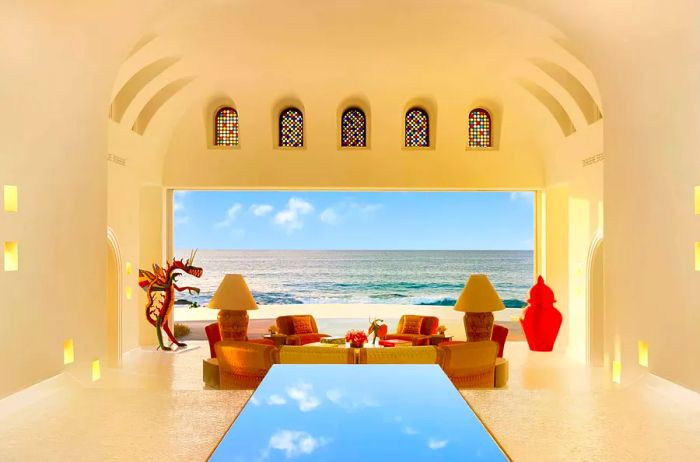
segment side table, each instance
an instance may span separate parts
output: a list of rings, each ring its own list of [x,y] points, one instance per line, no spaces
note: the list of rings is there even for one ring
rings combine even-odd
[[[434,345],[435,346],[447,341],[451,341],[453,337],[454,336],[434,335],[430,335],[430,345]]]
[[[262,337],[269,340],[272,340],[275,346],[280,347],[286,344],[287,335],[283,334],[267,334]]]

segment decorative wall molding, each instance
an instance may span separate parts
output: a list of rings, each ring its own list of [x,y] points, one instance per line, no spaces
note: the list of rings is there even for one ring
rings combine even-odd
[[[122,157],[118,156],[114,154],[108,154],[107,159],[109,161],[121,166],[126,166],[126,159]]]
[[[586,158],[582,160],[582,166],[585,167],[592,165],[596,163],[604,161],[605,157],[606,156],[602,153]]]

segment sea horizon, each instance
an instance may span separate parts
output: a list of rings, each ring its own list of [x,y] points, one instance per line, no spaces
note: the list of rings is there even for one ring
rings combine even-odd
[[[191,285],[202,289],[198,295],[178,294],[178,305],[195,303],[205,307],[226,273],[243,274],[257,302],[262,305],[274,304],[397,304],[443,306],[453,306],[470,274],[487,274],[506,307],[519,308],[526,306],[527,293],[534,280],[533,250],[479,250],[415,249],[411,250],[307,249],[199,249],[194,264],[205,269],[201,279],[185,275],[177,281],[179,285]],[[175,251],[176,258],[187,258],[192,250]]]

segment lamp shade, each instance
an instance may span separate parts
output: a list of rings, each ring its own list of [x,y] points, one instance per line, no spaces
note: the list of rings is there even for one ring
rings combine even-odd
[[[457,311],[477,313],[490,312],[497,311],[505,309],[503,302],[493,287],[486,275],[480,274],[471,275],[457,301],[454,308]]]
[[[259,309],[243,277],[241,274],[226,274],[224,278],[208,304],[209,308],[222,310],[239,311],[254,310]]]

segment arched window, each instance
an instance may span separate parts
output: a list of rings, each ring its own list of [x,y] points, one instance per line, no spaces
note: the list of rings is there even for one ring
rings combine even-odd
[[[429,147],[429,117],[426,111],[420,108],[415,107],[406,112],[405,118],[405,147]]]
[[[367,136],[366,127],[366,118],[364,112],[360,109],[356,107],[352,107],[345,110],[342,115],[341,122],[341,147],[366,147],[366,140]]]
[[[479,108],[472,110],[469,114],[469,122],[468,143],[469,147],[491,147],[491,118],[487,110]]]
[[[284,147],[303,147],[303,115],[301,111],[293,107],[285,109],[281,112],[279,120],[279,146]]]
[[[216,113],[215,124],[215,145],[220,146],[237,146],[239,139],[239,123],[238,114],[236,110],[230,107],[223,107]]]

